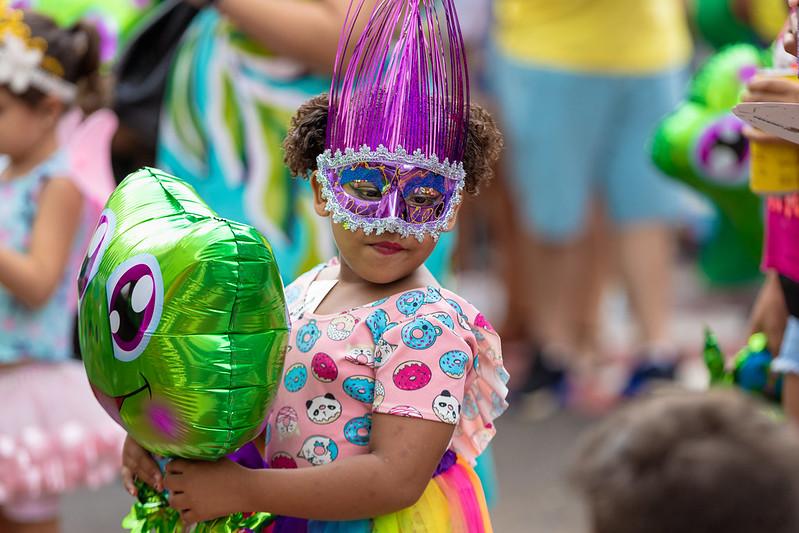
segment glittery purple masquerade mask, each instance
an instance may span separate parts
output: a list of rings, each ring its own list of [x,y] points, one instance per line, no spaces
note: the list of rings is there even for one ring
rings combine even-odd
[[[395,232],[405,236],[413,235],[421,241],[426,234],[435,237],[447,228],[461,197],[465,174],[462,164],[468,131],[469,101],[468,75],[463,41],[453,0],[378,0],[361,36],[355,41],[354,29],[365,0],[353,0],[340,41],[330,95],[326,150],[318,159],[317,178],[334,220],[354,231],[360,229],[367,233]]]

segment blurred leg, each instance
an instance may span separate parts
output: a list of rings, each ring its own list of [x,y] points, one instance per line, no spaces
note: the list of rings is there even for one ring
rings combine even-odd
[[[586,238],[580,247],[578,263],[582,266],[581,275],[577,276],[569,311],[571,324],[570,328],[573,332],[573,341],[576,353],[593,360],[600,352],[600,332],[601,328],[600,309],[604,292],[610,273],[610,264],[613,248],[604,211],[599,202],[595,202],[588,222]],[[584,266],[590,264],[590,269]]]
[[[646,345],[661,346],[670,342],[669,331],[674,254],[673,231],[667,226],[654,223],[633,225],[620,229],[619,236],[620,267],[630,303],[640,324],[642,340]]]
[[[584,256],[584,250],[587,239],[582,236],[576,240],[566,243],[553,244],[531,236],[528,248],[528,265],[534,265],[535,273],[530,280],[529,288],[533,312],[533,326],[536,337],[542,346],[558,352],[573,353],[575,332],[572,326],[574,322],[570,314],[572,307],[571,303],[576,297],[575,290],[579,285],[574,281],[585,274],[580,272],[584,265],[581,260]]]
[[[674,108],[683,93],[685,76],[680,68],[644,77],[620,78],[614,120],[619,132],[614,144],[607,148],[611,156],[605,180],[605,188],[608,210],[618,228],[619,268],[627,290],[629,302],[639,325],[645,354],[671,352],[666,356],[672,359],[676,352],[669,344],[673,341],[669,336],[672,283],[672,271],[674,264],[673,224],[680,216],[680,193],[676,185],[657,170],[652,162],[648,142],[659,121]]]

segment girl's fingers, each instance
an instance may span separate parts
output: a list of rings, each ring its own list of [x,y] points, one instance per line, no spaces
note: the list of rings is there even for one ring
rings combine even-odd
[[[136,497],[137,495],[137,491],[134,480],[134,477],[130,469],[124,466],[123,466],[121,470],[121,474],[123,485],[124,487],[131,496]]]
[[[160,470],[157,464],[149,457],[143,457],[137,465],[136,474],[140,479],[152,487],[159,491],[163,491],[163,482]]]

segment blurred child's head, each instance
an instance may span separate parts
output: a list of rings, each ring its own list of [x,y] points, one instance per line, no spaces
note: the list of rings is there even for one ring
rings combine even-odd
[[[90,26],[80,23],[68,28],[60,28],[49,17],[26,11],[21,23],[14,23],[15,28],[25,36],[21,38],[8,32],[0,40],[0,61],[12,65],[11,79],[0,83],[0,152],[14,158],[27,153],[47,135],[54,131],[63,112],[73,105],[79,105],[88,110],[93,110],[101,106],[99,39],[95,30]],[[22,52],[26,54],[40,46],[45,48],[37,65],[16,66],[20,60],[19,42],[23,45]],[[23,80],[14,79],[14,71],[27,70]],[[9,11],[3,15],[8,22],[14,13]],[[9,38],[14,40],[14,44],[9,44]]]
[[[732,391],[714,391],[709,393],[671,392],[651,397],[630,406],[601,424],[584,442],[573,470],[576,484],[587,500],[595,533],[793,533],[799,531],[799,439],[791,428],[774,420],[751,398]]]
[[[375,283],[389,283],[406,277],[422,266],[435,248],[436,238],[427,232],[420,238],[390,230],[380,234],[366,234],[361,228],[354,231],[344,222],[332,223],[332,231],[343,261],[362,279]],[[284,144],[286,163],[295,176],[307,176],[317,171],[317,156],[325,151],[329,104],[327,95],[321,95],[310,100],[298,110]],[[475,196],[481,187],[489,182],[493,175],[493,167],[502,148],[503,140],[494,120],[482,107],[471,104],[463,167],[465,171],[464,192]],[[414,207],[428,216],[442,216],[447,209],[445,192],[437,190],[436,186],[412,185],[404,190],[400,206],[392,209],[402,212],[391,214],[413,220],[408,214]],[[378,203],[384,208],[386,203],[381,201],[386,190],[366,179],[352,180],[341,188],[343,193],[351,197],[362,210],[376,210],[370,216],[379,219]],[[329,200],[323,196],[322,184],[312,178],[316,213],[332,219]],[[448,231],[454,227],[458,209],[457,203],[453,202],[453,212],[444,229]],[[414,168],[410,167],[408,174],[413,174]],[[436,176],[441,181],[448,179]],[[411,178],[406,183],[414,183]]]

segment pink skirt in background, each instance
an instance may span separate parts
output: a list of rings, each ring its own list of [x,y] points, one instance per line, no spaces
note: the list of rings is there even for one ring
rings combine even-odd
[[[0,365],[0,482],[0,506],[15,501],[58,495],[72,489],[83,487],[96,488],[110,482],[117,476],[121,463],[121,451],[125,435],[124,431],[107,415],[94,398],[81,363],[75,360],[57,363],[34,363],[4,367]]]

